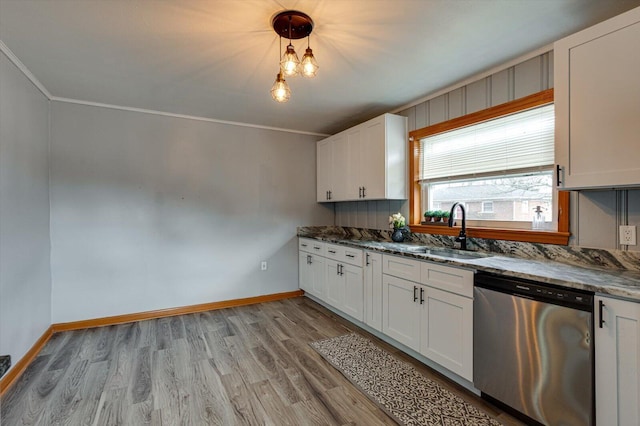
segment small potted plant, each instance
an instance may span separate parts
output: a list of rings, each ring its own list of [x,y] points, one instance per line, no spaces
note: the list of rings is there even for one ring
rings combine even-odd
[[[426,223],[431,222],[434,215],[434,211],[432,210],[428,210],[424,213],[425,221]]]
[[[441,222],[444,212],[441,210],[435,210],[433,213],[433,221],[436,222]]]
[[[450,212],[448,211],[443,211],[442,214],[442,222],[446,222],[448,223],[450,216]]]

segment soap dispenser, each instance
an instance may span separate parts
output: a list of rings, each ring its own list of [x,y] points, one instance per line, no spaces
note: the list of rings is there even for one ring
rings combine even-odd
[[[542,207],[539,205],[534,209],[534,213],[532,221],[532,229],[537,230],[541,230],[545,228],[545,216],[544,216]]]

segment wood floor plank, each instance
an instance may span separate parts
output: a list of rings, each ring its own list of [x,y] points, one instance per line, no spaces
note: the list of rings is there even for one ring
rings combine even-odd
[[[79,391],[80,402],[70,414],[67,424],[72,425],[89,426],[93,425],[96,418],[101,398],[109,369],[109,361],[101,361],[89,364],[86,374]]]
[[[159,318],[156,323],[156,350],[162,350],[166,349],[170,346],[172,338],[171,337],[171,318]]]
[[[268,424],[275,424],[268,416],[259,402],[254,393],[250,392],[240,374],[234,373],[221,376],[221,381],[233,410],[235,421],[239,424],[247,425]]]
[[[46,424],[67,424],[69,418],[79,405],[82,400],[80,393],[89,365],[89,360],[83,359],[72,363],[68,369],[64,377],[56,388],[55,393],[50,400],[47,407],[48,415],[46,418]]]
[[[131,404],[138,404],[148,400],[151,394],[151,359],[150,348],[149,346],[137,349],[137,355],[134,363],[133,372],[130,385]]]

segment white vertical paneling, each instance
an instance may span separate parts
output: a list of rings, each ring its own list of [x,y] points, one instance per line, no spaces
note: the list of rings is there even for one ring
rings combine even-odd
[[[551,54],[548,53],[541,55],[541,62],[542,60],[541,67],[541,90],[545,90],[550,88],[549,81],[551,72],[549,66],[550,66],[549,61]]]
[[[354,204],[356,204],[357,213],[356,218],[356,226],[365,228],[369,228],[370,226],[368,215],[368,201],[358,201]]]
[[[448,93],[448,115],[447,119],[453,119],[461,116],[465,114],[465,104],[464,100],[465,92],[465,87],[461,87]]]
[[[485,109],[489,107],[490,85],[490,76],[476,82],[471,83],[466,86],[465,94],[466,112],[468,114]]]
[[[429,122],[428,125],[433,125],[445,121],[447,118],[447,109],[446,94],[445,94],[430,100],[428,103]]]
[[[416,130],[428,126],[428,112],[427,108],[428,102],[424,102],[415,106],[415,122]]]
[[[376,229],[378,226],[378,205],[381,201],[368,201],[367,204],[368,213],[367,214],[368,218],[367,219],[367,223],[369,224],[368,228]]]
[[[556,87],[554,85],[554,57],[553,52],[546,53],[547,57],[548,67],[547,66],[548,82],[548,88]]]
[[[382,200],[378,202],[377,211],[377,224],[376,229],[389,229],[388,216],[389,218],[391,210],[390,206],[391,200]]]
[[[417,129],[415,115],[416,117],[415,110],[415,106],[410,108],[409,108],[398,113],[398,114],[408,118],[408,131],[411,131]]]
[[[634,190],[628,190],[627,205],[627,224],[629,225],[636,226],[637,238],[640,237],[638,233],[640,230],[640,190],[636,189]],[[640,251],[640,245],[633,246],[628,246],[628,250],[633,251]]]
[[[509,71],[510,70],[506,69],[491,76],[491,93],[490,106],[494,106],[510,101],[510,84]]]
[[[515,100],[538,92],[542,90],[542,60],[541,56],[537,56],[515,66],[514,69],[514,90]]]
[[[616,192],[608,190],[606,191],[596,191],[580,192],[578,196],[578,239],[577,244],[584,247],[611,249],[617,249],[617,225],[616,202]]]

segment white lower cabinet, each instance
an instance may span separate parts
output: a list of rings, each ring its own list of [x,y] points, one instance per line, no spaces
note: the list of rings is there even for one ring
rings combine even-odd
[[[595,297],[596,318],[594,342],[595,346],[596,408],[596,425],[604,425],[635,426],[640,425],[640,303],[602,297]]]
[[[360,321],[364,320],[364,292],[363,273],[362,268],[330,259],[326,259],[326,263],[325,267],[327,280],[327,285],[326,302],[356,319]]]
[[[420,290],[424,288],[416,283],[403,279],[387,275],[383,275],[382,283],[383,285],[383,333],[410,348],[419,351],[420,349],[420,327],[421,307],[419,303],[419,298]]]
[[[324,300],[326,298],[325,293],[326,282],[325,277],[325,259],[322,257],[311,253],[299,252],[299,287],[304,290],[304,291]]]
[[[473,271],[395,256],[383,255],[383,333],[418,352],[426,357],[469,381],[473,381]]]
[[[379,331],[383,330],[383,300],[382,295],[383,291],[382,282],[382,254],[368,251],[365,254],[364,279],[364,322],[371,327]]]
[[[473,319],[473,271],[399,256],[395,256],[366,251],[345,246],[300,239],[299,266],[300,288],[334,308],[386,335],[465,379],[472,381]]]
[[[473,354],[472,350],[473,346],[473,299],[426,286],[420,323],[423,327],[420,342],[420,353],[430,359],[462,377],[472,381]]]
[[[347,264],[344,264],[342,270],[342,276],[344,283],[344,298],[340,309],[352,317],[360,321],[364,321],[364,295],[363,268]]]

